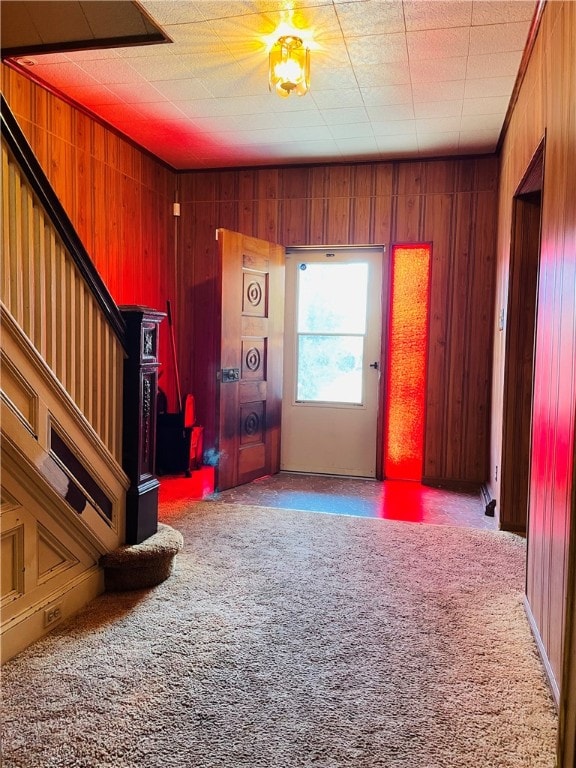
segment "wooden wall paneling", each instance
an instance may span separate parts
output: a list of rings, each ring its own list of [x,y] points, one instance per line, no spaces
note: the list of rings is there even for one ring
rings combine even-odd
[[[308,201],[302,198],[300,199],[286,198],[281,201],[279,239],[280,243],[286,246],[303,245],[308,244],[309,215],[310,209]]]
[[[423,240],[432,243],[432,261],[430,275],[429,339],[427,365],[426,425],[425,437],[423,477],[428,480],[446,478],[446,438],[444,426],[446,422],[448,359],[448,329],[452,259],[452,243],[454,195],[448,194],[435,194],[427,197],[425,209]]]
[[[256,194],[255,190],[256,186],[255,172],[250,170],[240,171],[239,177],[238,190],[238,197],[239,201],[238,208],[238,231],[246,233],[251,233],[256,230],[255,217],[255,212],[256,208],[255,201]]]
[[[326,202],[326,220],[325,239],[327,244],[343,245],[353,242],[351,214],[351,206],[352,202],[349,196],[344,197],[329,197]]]
[[[426,161],[426,185],[425,190],[427,194],[451,193],[455,191],[456,175],[459,161],[455,160],[440,160],[436,161]]]
[[[377,195],[374,200],[373,205],[373,220],[372,224],[373,232],[371,242],[384,244],[386,245],[390,243],[392,239],[392,221],[393,199],[391,194],[385,195]]]
[[[307,244],[316,245],[321,245],[328,244],[327,235],[325,231],[326,217],[326,199],[323,197],[314,197],[310,200],[309,223],[309,228]]]
[[[309,194],[310,198],[325,198],[327,195],[327,188],[329,176],[333,170],[332,168],[325,166],[314,166],[310,168],[309,175]]]
[[[421,219],[424,197],[420,195],[399,195],[394,198],[395,203],[392,235],[393,242],[415,243],[421,242],[422,238],[421,229]]]
[[[279,201],[274,198],[269,199],[259,200],[258,211],[255,232],[256,237],[270,242],[277,243],[279,239]]]
[[[394,186],[393,181],[394,164],[390,162],[388,163],[376,164],[374,170],[374,193],[378,199],[378,197],[387,197],[392,195]]]
[[[92,225],[90,219],[90,215],[93,205],[92,195],[93,191],[92,176],[92,162],[89,152],[79,149],[75,154],[75,163],[74,174],[76,182],[76,211],[75,228],[82,242],[88,253],[93,252],[91,238]]]
[[[352,166],[352,185],[351,196],[355,198],[360,197],[372,197],[375,193],[375,163]]]
[[[187,298],[191,304],[193,337],[185,337],[184,380],[188,382],[190,392],[195,396],[199,423],[204,426],[205,444],[207,448],[213,447],[216,431],[216,416],[215,412],[216,392],[217,350],[219,326],[218,283],[219,269],[216,246],[216,205],[210,202],[203,202],[188,205],[185,210],[191,214],[190,224],[182,234],[182,245],[194,255],[190,267],[192,271],[192,290]]]
[[[452,257],[453,263],[451,274],[452,282],[450,288],[448,345],[447,352],[449,356],[449,374],[447,380],[447,399],[445,428],[446,450],[446,476],[450,479],[464,478],[462,453],[466,450],[464,440],[466,433],[466,388],[469,383],[467,368],[470,343],[470,293],[469,282],[471,257],[470,250],[470,235],[473,224],[473,195],[458,195],[455,201]]]
[[[76,209],[75,198],[75,190],[76,184],[74,171],[76,166],[72,159],[73,153],[73,148],[70,142],[64,139],[57,137],[51,139],[50,148],[50,177],[58,197],[73,221],[75,220]]]
[[[311,167],[285,167],[280,170],[280,194],[282,198],[298,200],[305,199],[310,197],[310,179],[312,171]]]
[[[350,230],[349,241],[358,244],[366,244],[374,242],[373,225],[373,197],[365,197],[355,196],[351,202],[350,215]]]
[[[238,206],[236,201],[223,200],[219,200],[217,204],[217,213],[216,226],[226,228],[235,231],[238,229],[237,222],[237,214]],[[258,211],[260,210],[260,206],[258,206]]]
[[[426,170],[427,164],[424,162],[404,162],[394,164],[394,192],[400,196],[410,196],[420,195],[426,188]]]
[[[485,481],[488,471],[489,403],[491,375],[491,347],[495,273],[494,243],[495,237],[496,205],[493,192],[477,192],[474,197],[473,230],[470,244],[471,254],[468,282],[468,311],[470,315],[468,347],[467,376],[465,389],[467,414],[465,435],[468,443],[463,456],[463,476],[479,484]]]
[[[558,690],[562,680],[565,597],[568,589],[574,589],[573,579],[568,572],[568,531],[572,528],[574,511],[569,491],[573,492],[574,426],[576,395],[576,335],[574,328],[576,313],[576,277],[574,263],[576,219],[576,191],[572,176],[576,158],[576,68],[574,62],[574,30],[576,26],[576,6],[569,1],[545,4],[539,30],[502,146],[499,204],[498,269],[498,291],[506,295],[509,257],[507,246],[509,240],[512,200],[523,173],[545,133],[546,139],[542,204],[541,245],[534,375],[532,444],[529,510],[527,591],[528,610],[533,619],[533,627],[555,691],[564,702],[563,692]],[[494,406],[491,475],[502,454],[502,404],[499,391],[493,399]],[[503,371],[504,363],[502,345],[497,345],[494,361],[495,371]]]

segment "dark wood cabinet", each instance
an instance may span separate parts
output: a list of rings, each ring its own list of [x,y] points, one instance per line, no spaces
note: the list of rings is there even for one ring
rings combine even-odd
[[[123,402],[124,406],[123,441],[123,465],[131,484],[127,492],[126,505],[126,544],[138,544],[156,532],[158,523],[158,494],[159,482],[155,475],[156,411],[158,371],[159,327],[166,314],[146,307],[136,306],[120,306],[126,326],[127,357],[124,364]]]

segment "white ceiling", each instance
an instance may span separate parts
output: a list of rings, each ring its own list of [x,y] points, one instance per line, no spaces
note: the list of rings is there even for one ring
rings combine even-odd
[[[292,24],[311,30],[316,49],[311,52],[311,90],[306,96],[282,99],[268,91],[266,46],[263,38],[271,34],[285,16],[286,0],[195,0],[142,0],[140,4],[174,42],[165,44],[37,55],[29,72],[101,118],[176,169],[184,169],[440,156],[494,152],[497,144],[536,6],[536,0],[448,0],[294,0]],[[51,2],[54,14],[58,13],[58,2]]]

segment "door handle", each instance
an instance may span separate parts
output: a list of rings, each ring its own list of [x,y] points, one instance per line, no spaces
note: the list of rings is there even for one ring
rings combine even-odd
[[[374,370],[378,370],[379,366],[379,364],[376,360],[376,362],[370,364],[370,367],[376,369]]]

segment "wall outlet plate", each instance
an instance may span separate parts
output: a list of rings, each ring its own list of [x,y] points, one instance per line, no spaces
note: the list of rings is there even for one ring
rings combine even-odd
[[[44,609],[44,626],[46,627],[51,626],[61,620],[63,616],[62,607],[60,603],[56,603],[51,605]]]

